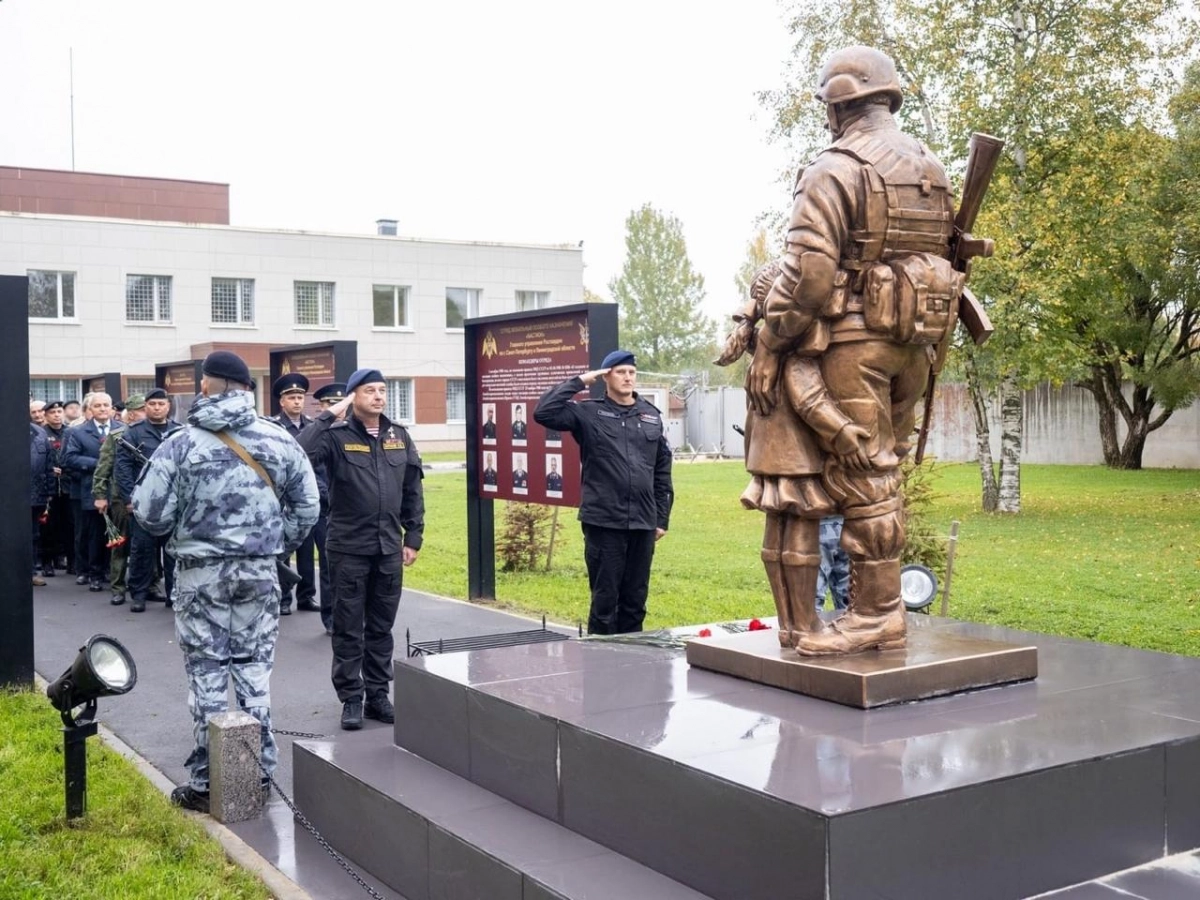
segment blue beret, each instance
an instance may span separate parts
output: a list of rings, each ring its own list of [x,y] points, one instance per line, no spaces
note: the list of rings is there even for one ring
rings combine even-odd
[[[618,349],[613,351],[606,355],[601,364],[600,368],[610,368],[622,365],[627,365],[636,366],[634,354],[630,351]]]
[[[345,383],[330,383],[316,390],[313,394],[314,399],[318,401],[333,401],[344,399],[347,392]]]
[[[363,368],[357,370],[351,375],[346,384],[346,389],[347,393],[353,392],[359,387],[365,384],[378,383],[384,383],[385,379],[379,370],[371,368]]]
[[[212,377],[224,379],[246,385],[253,389],[256,385],[245,362],[237,355],[229,351],[219,350],[208,354],[202,364],[202,374]]]
[[[297,391],[303,393],[307,393],[309,388],[309,381],[303,374],[297,373],[289,373],[278,378],[272,385],[272,392],[274,396],[278,397],[286,393]]]
[[[148,392],[144,396],[144,400],[147,401],[159,399],[164,400],[169,399],[165,390],[161,388],[155,388]]]

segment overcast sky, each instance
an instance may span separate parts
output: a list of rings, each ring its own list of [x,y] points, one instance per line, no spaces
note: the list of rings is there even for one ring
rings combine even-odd
[[[624,217],[646,201],[681,218],[691,258],[706,279],[708,313],[726,315],[735,301],[732,280],[761,211],[788,206],[789,196],[778,176],[791,162],[768,138],[769,120],[755,92],[779,87],[789,43],[779,0],[706,3],[651,0],[461,2],[217,0],[186,3],[157,0],[0,0],[0,165],[71,169],[69,50],[73,47],[75,166],[80,171],[186,178],[230,183],[232,224],[345,232],[372,232],[375,218],[396,217],[403,236],[544,243],[584,243],[585,285],[605,296],[624,259]]]

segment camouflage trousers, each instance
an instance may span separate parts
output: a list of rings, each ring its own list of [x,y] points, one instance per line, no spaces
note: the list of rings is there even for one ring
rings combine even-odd
[[[850,582],[850,564],[848,555],[841,547],[841,537],[843,525],[843,516],[825,516],[820,523],[820,562],[817,583],[816,604],[818,609],[823,608],[827,590],[832,594],[834,609],[845,609],[848,605]]]
[[[267,771],[273,773],[279,753],[271,730],[270,703],[270,680],[279,625],[280,594],[274,557],[240,557],[201,562],[178,561],[173,596],[177,640],[184,654],[189,690],[188,701],[194,724],[195,748],[186,761],[192,787],[200,792],[209,790],[208,725],[210,717],[227,710],[228,686],[231,678],[239,708],[258,719],[262,726],[262,762]]]

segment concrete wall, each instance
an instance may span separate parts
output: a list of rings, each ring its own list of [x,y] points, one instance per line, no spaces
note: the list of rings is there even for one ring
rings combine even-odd
[[[1102,464],[1096,405],[1090,394],[1080,388],[1042,385],[1024,394],[1025,427],[1023,461],[1033,463],[1070,464]],[[730,424],[744,420],[745,394],[741,388],[717,388],[697,392],[688,399],[685,441],[695,449],[737,457],[745,455],[740,437],[733,432]],[[935,398],[933,423],[926,454],[946,462],[974,461],[977,457],[974,420],[965,385],[941,385]],[[1200,403],[1187,408],[1176,412],[1163,427],[1149,436],[1143,460],[1147,468],[1200,468]],[[1000,423],[994,413],[991,428],[993,458],[999,459]],[[1126,428],[1119,420],[1119,433],[1123,439]],[[998,411],[998,403],[993,400],[992,411]]]

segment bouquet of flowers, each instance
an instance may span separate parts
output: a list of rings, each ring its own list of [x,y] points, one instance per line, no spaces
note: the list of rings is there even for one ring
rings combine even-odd
[[[114,524],[106,509],[102,514],[104,518],[107,540],[106,547],[111,549],[122,546],[127,542],[127,538],[122,534],[119,528]]]

